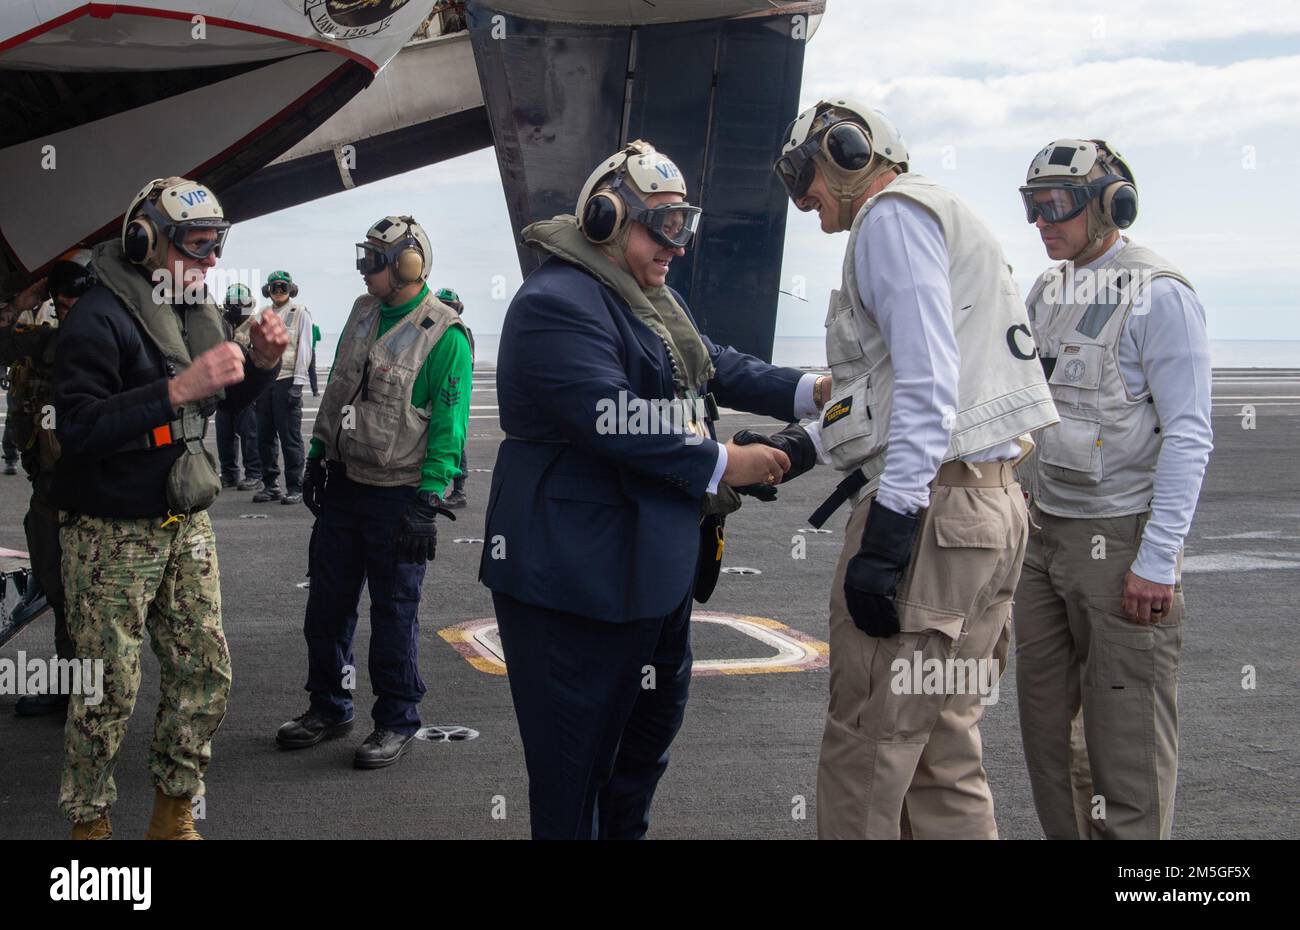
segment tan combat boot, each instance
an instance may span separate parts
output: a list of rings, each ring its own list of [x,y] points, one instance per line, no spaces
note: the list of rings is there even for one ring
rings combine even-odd
[[[190,797],[170,797],[156,789],[154,809],[148,830],[145,836],[145,840],[201,840],[202,838],[195,828]]]
[[[112,827],[109,819],[107,815],[92,821],[74,824],[69,838],[73,840],[110,840],[112,836]]]

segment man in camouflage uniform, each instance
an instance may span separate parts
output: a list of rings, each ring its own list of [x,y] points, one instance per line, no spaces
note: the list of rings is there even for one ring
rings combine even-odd
[[[73,645],[67,629],[61,576],[58,514],[52,501],[53,467],[60,451],[53,427],[53,369],[59,326],[82,294],[94,283],[93,273],[88,270],[89,251],[72,260],[61,260],[53,266],[47,279],[47,290],[57,314],[54,324],[34,325],[35,308],[12,323],[0,317],[0,365],[11,364],[12,386],[8,418],[25,470],[32,483],[32,495],[24,526],[35,582],[23,604],[33,607],[38,590],[54,613],[55,653],[61,661],[74,658]],[[18,701],[14,711],[21,717],[65,712],[68,694],[27,695]],[[23,296],[40,300],[28,290]],[[22,311],[16,302],[11,309]]]
[[[229,226],[213,193],[202,185],[179,177],[147,184],[127,208],[121,237],[95,247],[92,260],[99,282],[85,294],[63,328],[56,351],[54,399],[61,453],[55,471],[55,498],[62,516],[63,573],[70,631],[79,657],[103,664],[103,696],[97,705],[74,693],[69,706],[60,807],[74,826],[72,838],[111,838],[108,810],[117,797],[112,771],[140,683],[140,646],[147,628],[160,666],[161,695],[148,762],[157,795],[146,839],[196,839],[191,800],[202,793],[213,737],[224,716],[231,680],[230,658],[221,624],[219,576],[212,525],[206,511],[221,489],[215,459],[202,445],[208,419],[219,402],[233,408],[245,406],[272,382],[289,339],[275,314],[252,326],[247,348],[225,339],[220,313],[203,288],[204,274],[216,263]]]

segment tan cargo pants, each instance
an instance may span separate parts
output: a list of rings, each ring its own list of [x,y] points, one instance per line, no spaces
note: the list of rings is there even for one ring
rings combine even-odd
[[[1169,838],[1171,832],[1177,769],[1177,673],[1185,605],[1181,584],[1176,582],[1174,602],[1166,618],[1156,625],[1140,625],[1127,618],[1121,606],[1124,578],[1135,557],[1148,513],[1107,519],[1055,517],[1032,508],[1033,526],[1015,604],[1017,685],[1022,737],[1035,805],[1047,839]]]
[[[866,496],[855,505],[846,529],[846,541],[834,576],[830,604],[830,698],[818,771],[817,817],[820,838],[997,838],[978,725],[988,704],[996,700],[996,685],[1009,651],[1011,606],[1024,554],[1028,526],[1024,498],[1009,463],[978,463],[975,468],[956,461],[943,466],[931,489],[931,505],[924,511],[912,559],[896,599],[901,633],[887,638],[871,638],[855,626],[842,593],[847,564],[858,549],[872,499]],[[941,685],[929,672],[937,667],[944,672]]]

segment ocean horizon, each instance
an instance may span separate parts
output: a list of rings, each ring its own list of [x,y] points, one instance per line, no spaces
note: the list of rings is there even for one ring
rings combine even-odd
[[[1212,367],[1219,369],[1262,368],[1285,368],[1300,369],[1300,340],[1210,340]],[[779,337],[774,342],[773,363],[792,367],[807,368],[825,367],[824,341],[821,336],[808,337]],[[500,333],[475,333],[476,361],[479,365],[495,366]],[[333,359],[338,333],[324,333],[318,347],[318,365],[327,368]]]

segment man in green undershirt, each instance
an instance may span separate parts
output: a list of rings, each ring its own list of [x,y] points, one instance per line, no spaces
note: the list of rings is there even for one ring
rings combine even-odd
[[[375,729],[354,754],[358,768],[380,768],[398,761],[421,725],[417,707],[426,690],[418,669],[418,606],[426,566],[436,556],[436,516],[454,518],[439,495],[456,476],[467,429],[472,372],[471,352],[465,329],[455,311],[431,294],[426,284],[433,253],[426,233],[412,217],[389,216],[372,226],[358,248],[357,267],[365,279],[367,294],[357,299],[345,326],[314,426],[303,486],[303,500],[317,517],[309,552],[310,587],[304,629],[308,650],[309,710],[279,728],[277,742],[282,748],[305,748],[350,731],[354,717],[350,681],[354,666],[352,645],[362,584],[370,590],[372,633],[368,667],[376,700],[372,713]]]

